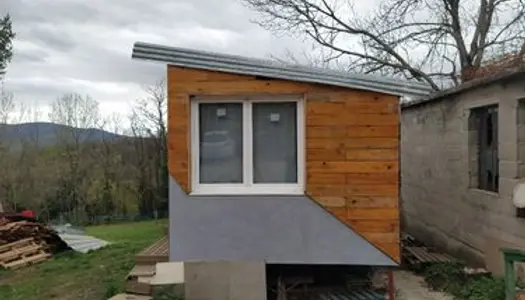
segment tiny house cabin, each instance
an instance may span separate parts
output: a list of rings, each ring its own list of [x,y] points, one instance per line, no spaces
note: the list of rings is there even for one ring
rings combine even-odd
[[[399,200],[399,102],[402,95],[422,96],[429,92],[429,88],[422,84],[300,66],[287,66],[270,61],[141,43],[135,43],[132,58],[158,61],[167,64],[170,195],[170,261],[206,261],[261,262],[267,270],[287,265],[287,270],[312,266],[393,267],[400,263]]]

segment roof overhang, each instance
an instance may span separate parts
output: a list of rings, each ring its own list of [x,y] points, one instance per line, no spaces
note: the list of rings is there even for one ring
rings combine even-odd
[[[133,47],[132,58],[161,62],[174,66],[205,70],[231,73],[244,75],[261,76],[278,79],[321,84],[364,90],[399,96],[423,97],[429,95],[432,89],[429,85],[420,83],[376,76],[356,74],[326,69],[294,65],[286,65],[275,61],[258,59],[175,47],[171,47],[140,42],[136,42]]]

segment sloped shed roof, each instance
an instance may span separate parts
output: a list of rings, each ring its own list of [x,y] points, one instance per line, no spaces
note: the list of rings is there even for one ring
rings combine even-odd
[[[175,66],[214,71],[218,71],[238,74],[258,76],[303,82],[316,83],[372,91],[401,96],[409,96],[420,97],[428,95],[432,90],[430,86],[421,83],[368,75],[363,75],[325,69],[295,65],[287,65],[274,61],[243,57],[176,47],[171,47],[140,42],[136,42],[133,47],[132,58],[163,62]]]

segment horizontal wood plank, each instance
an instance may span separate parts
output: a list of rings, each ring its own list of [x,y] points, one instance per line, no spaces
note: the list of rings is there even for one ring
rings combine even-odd
[[[376,137],[388,137],[390,138],[399,137],[399,125],[376,126],[372,125],[365,126],[346,126],[346,137],[369,137],[367,138]]]
[[[199,95],[220,96],[229,95],[233,96],[275,94],[283,95],[290,94],[302,94],[309,91],[320,89],[323,89],[315,85],[311,85],[297,82],[276,80],[238,80],[234,81],[214,81],[192,82],[179,82],[174,84],[173,88],[191,95]]]
[[[312,186],[321,185],[341,185],[341,186],[345,185],[346,181],[346,175],[344,174],[322,173],[317,173],[309,172],[307,175],[307,182],[308,187]]]
[[[399,108],[398,103],[390,103],[386,101],[382,102],[377,101],[373,101],[362,103],[349,101],[346,105],[346,111],[350,113],[369,114],[388,114],[395,113]]]
[[[399,193],[398,184],[391,184],[387,185],[383,184],[368,185],[358,184],[354,184],[352,185],[347,185],[347,195],[366,196],[389,196],[396,197]]]
[[[317,196],[314,200],[324,207],[337,207],[346,208],[346,198],[343,196]],[[346,214],[344,216],[346,219]]]
[[[321,173],[319,172],[340,173],[380,173],[384,172],[391,173],[398,173],[398,162],[386,161],[388,162],[380,161],[361,162],[357,161],[329,161],[321,162],[313,161],[311,162],[307,162],[307,171],[310,172]]]
[[[386,184],[398,184],[399,180],[399,173],[393,172],[389,172],[381,173],[376,172],[372,173],[345,173],[346,183],[354,185],[355,184],[379,184],[377,183]]]
[[[360,208],[350,209],[349,207],[348,212],[347,220],[397,220],[399,217],[399,212],[397,208]]]
[[[308,102],[307,105],[307,114],[326,115],[334,115],[336,116],[341,114],[341,112],[345,112],[347,110],[346,103],[341,101],[342,102],[332,102],[328,101],[324,102],[317,102],[313,101],[315,102]]]
[[[398,242],[400,237],[399,236],[399,231],[396,231],[392,232],[361,232],[362,236],[370,242],[374,244],[393,244]]]
[[[391,104],[399,104],[399,97],[390,95],[380,94],[371,91],[357,90],[351,93],[346,93],[338,94],[340,99],[344,101],[348,105],[346,106],[351,106],[357,104],[368,104],[372,105]]]
[[[398,220],[348,220],[348,224],[358,232],[375,233],[393,233],[391,232],[399,233],[400,225]],[[397,240],[393,242],[398,242]]]
[[[309,149],[344,149],[345,147],[345,141],[344,139],[322,138],[310,138],[306,140],[306,143],[307,153]]]
[[[255,80],[255,76],[243,75],[212,71],[207,71],[175,67],[168,66],[168,75],[172,81],[181,82],[192,82],[215,81],[227,81],[250,80]]]
[[[367,125],[376,125],[380,126],[391,125],[399,125],[399,116],[396,114],[356,114],[346,118],[344,123],[347,125],[356,125],[360,126]]]
[[[375,137],[353,137],[351,138],[346,138],[345,143],[345,147],[348,149],[378,149],[376,148],[383,149],[397,149],[399,146],[399,138]]]
[[[344,148],[334,149],[321,149],[311,148],[306,150],[306,157],[307,161],[324,161],[333,159],[342,161],[345,160],[346,156],[346,152]]]
[[[344,151],[346,160],[351,161],[397,161],[399,158],[399,153],[397,147],[392,149],[348,149]]]
[[[340,185],[328,184],[323,184],[319,185],[309,184],[308,187],[308,194],[318,197],[331,196],[345,196],[347,192],[346,193],[347,188],[345,184]]]
[[[350,194],[346,198],[346,206],[349,208],[398,208],[399,204],[397,195],[389,197],[390,196],[363,196]]]
[[[365,126],[369,125],[378,126],[395,126],[399,124],[399,116],[392,114],[351,114],[353,115],[345,114],[332,115],[312,114],[308,114],[306,120],[307,126],[335,126],[340,125]]]
[[[308,126],[306,129],[306,140],[313,139],[326,138],[330,139],[343,138],[347,136],[347,130],[348,132],[347,126]]]

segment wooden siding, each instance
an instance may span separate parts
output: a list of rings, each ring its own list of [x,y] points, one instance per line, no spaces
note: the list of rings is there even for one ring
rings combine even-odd
[[[190,95],[224,96],[255,95],[304,94],[306,101],[305,109],[306,183],[306,194],[344,223],[349,226],[396,261],[400,263],[399,226],[399,120],[398,97],[376,93],[328,86],[262,78],[217,72],[168,67],[168,86],[169,108],[168,120],[169,138],[169,172],[187,193],[191,191],[190,134]]]

